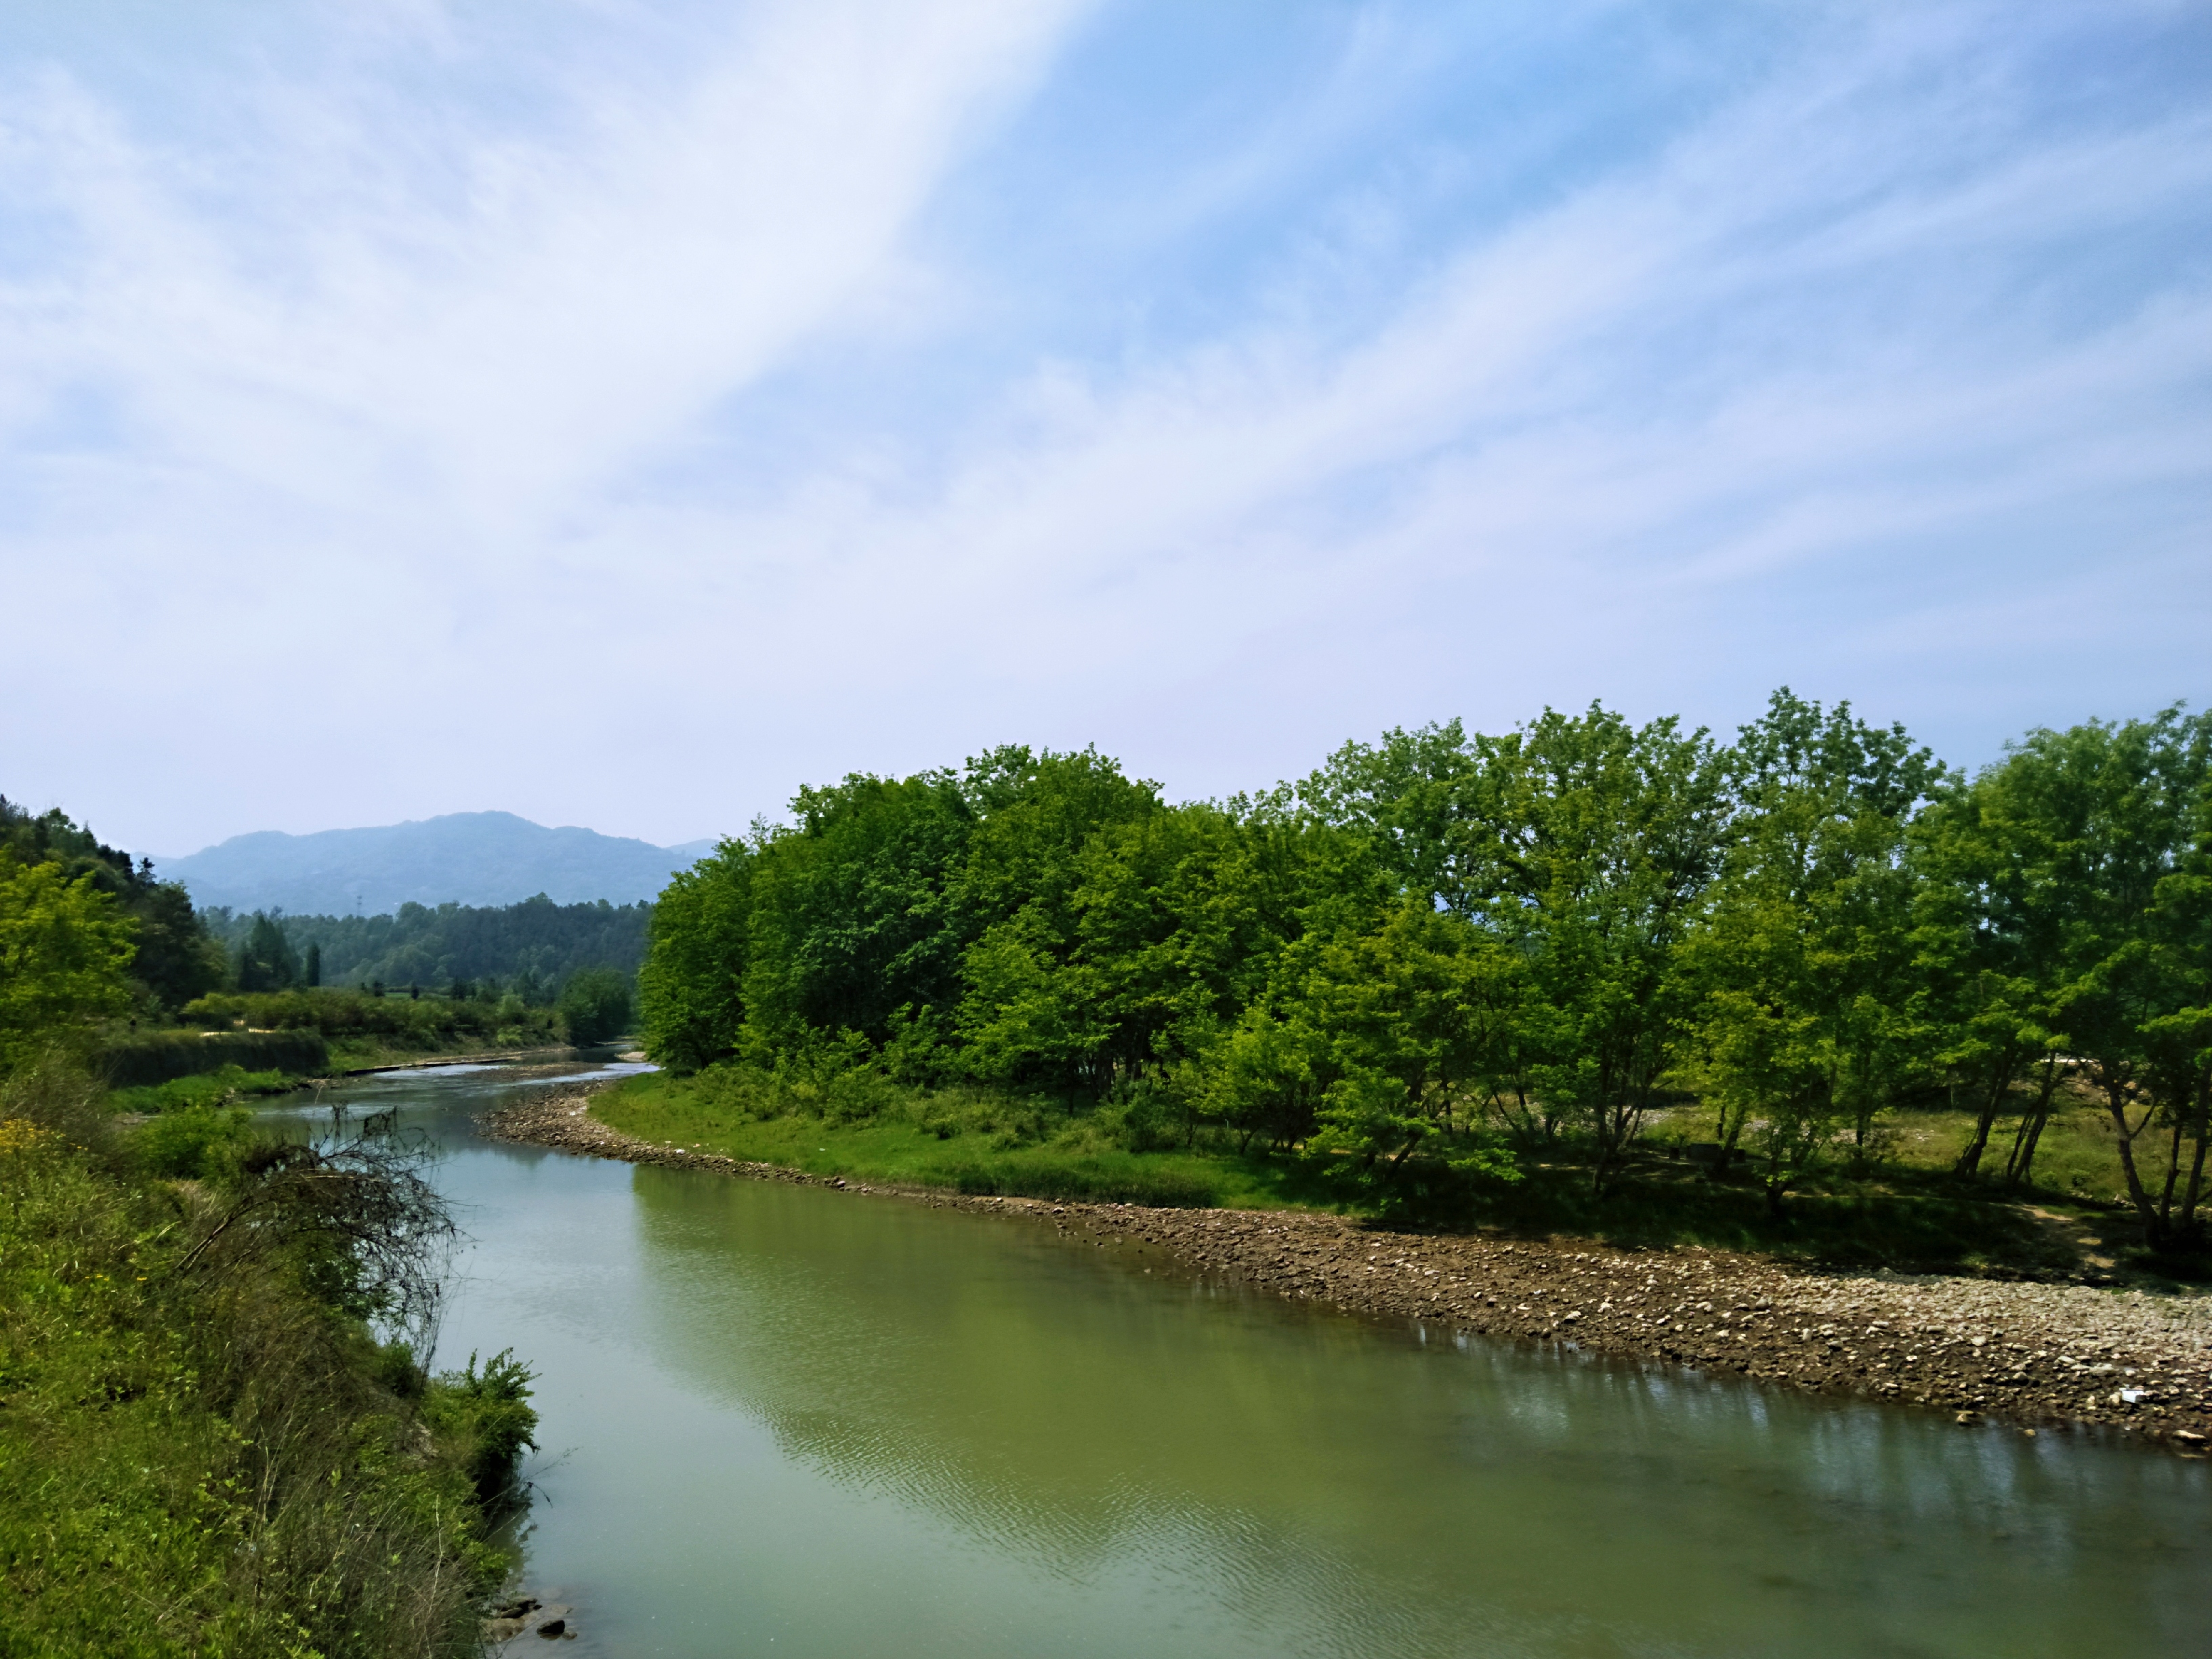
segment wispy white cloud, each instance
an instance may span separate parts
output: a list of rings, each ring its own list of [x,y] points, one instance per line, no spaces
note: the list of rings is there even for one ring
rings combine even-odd
[[[326,701],[373,709],[332,784],[198,787],[198,762],[140,736],[100,747],[15,733],[7,759],[109,818],[128,809],[158,842],[487,805],[672,838],[741,822],[809,775],[927,763],[1007,736],[1104,744],[1194,792],[1258,781],[1378,722],[1462,713],[1492,722],[1595,695],[1725,722],[1783,678],[1977,744],[2072,708],[2021,662],[2130,614],[2150,649],[2102,668],[2100,708],[2172,696],[2187,660],[2156,647],[2205,621],[2203,536],[2212,513],[2212,276],[2175,249],[2212,198],[2212,131],[2185,100],[2062,95],[2040,67],[2079,19],[1960,6],[1817,21],[1564,185],[1499,198],[1407,248],[1362,242],[1361,215],[1440,213],[1431,167],[1337,178],[1243,259],[1256,287],[1229,324],[1121,349],[991,333],[1009,251],[947,240],[930,214],[1086,42],[1079,10],[973,1],[926,10],[767,7],[725,25],[657,10],[551,50],[501,97],[424,93],[477,71],[489,44],[441,8],[391,9],[306,76],[253,82],[220,142],[147,135],[83,74],[27,69],[0,124],[0,185],[46,249],[0,277],[0,527],[17,593],[7,693],[54,687],[115,732],[183,700],[199,725],[307,748],[330,739]],[[1166,247],[1373,130],[1376,40],[1437,64],[1476,49],[1401,11],[1347,30],[1312,109],[1277,109],[1221,158],[1200,158],[1133,238]],[[636,774],[602,807],[529,739],[551,731],[567,752],[634,755]],[[279,697],[249,664],[274,650],[319,696]],[[1430,157],[1516,132],[1406,133]],[[240,185],[240,133],[264,147],[266,179]],[[1116,272],[1104,301],[1142,305],[1142,276]]]

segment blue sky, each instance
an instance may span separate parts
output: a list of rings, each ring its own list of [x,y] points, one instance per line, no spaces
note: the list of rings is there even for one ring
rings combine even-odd
[[[490,807],[668,842],[738,829],[807,781],[945,763],[1000,741],[1105,748],[1180,797],[1222,793],[1302,772],[1346,738],[1455,714],[1486,729],[1588,702],[1732,728],[1780,684],[1893,720],[1970,765],[2027,726],[2145,713],[2212,683],[2212,14],[2200,4],[1115,4],[970,0],[915,6],[392,1],[270,7],[87,1],[0,15],[0,790],[159,854],[264,827],[301,831]]]

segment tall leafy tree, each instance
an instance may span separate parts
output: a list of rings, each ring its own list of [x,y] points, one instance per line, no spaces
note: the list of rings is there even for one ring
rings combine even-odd
[[[1680,1051],[1696,1000],[1680,952],[1728,842],[1728,770],[1711,738],[1665,718],[1639,728],[1596,704],[1580,716],[1549,711],[1505,737],[1468,736],[1457,724],[1389,734],[1379,746],[1349,745],[1300,788],[1301,797],[1334,821],[1364,830],[1407,890],[1476,923],[1513,950],[1528,966],[1520,1035],[1527,1084],[1554,1112],[1577,1123],[1593,1154],[1595,1185],[1605,1189]]]
[[[1828,713],[1783,689],[1760,721],[1743,728],[1731,756],[1739,805],[1728,854],[1689,951],[1703,993],[1695,1071],[1720,1118],[1720,1138],[1732,1147],[1747,1127],[1771,1207],[1778,1213],[1784,1193],[1810,1170],[1839,1129],[1850,1129],[1860,1157],[1869,1154],[1875,1121],[1927,1048],[1913,973],[1912,872],[1904,855],[1911,815],[1944,775],[1929,750],[1912,744],[1899,726],[1880,731],[1854,719],[1846,703]]]
[[[725,839],[714,854],[674,876],[653,909],[648,953],[638,975],[641,1030],[647,1053],[662,1064],[691,1072],[737,1053],[744,1019],[744,983],[750,960],[752,875],[757,851],[755,842]]]
[[[1953,1055],[1979,1085],[1978,1127],[1960,1168],[1971,1173],[1995,1119],[2022,1076],[2039,1072],[2042,1084],[2021,1127],[2030,1151],[2063,1063],[2076,1065],[2101,1098],[2112,1125],[2128,1198],[2155,1243],[2173,1231],[2173,1212],[2146,1188],[2136,1152],[2154,1123],[2189,1123],[2203,1030],[2191,1012],[2206,1001],[2200,970],[2203,921],[2196,887],[2207,774],[2208,721],[2173,708],[2148,720],[2087,723],[2063,731],[2036,730],[1931,812],[1926,851],[1935,937],[1950,975]]]
[[[975,819],[953,775],[939,771],[896,781],[855,774],[833,787],[804,789],[793,801],[798,826],[770,832],[758,851],[751,875],[748,964],[743,989],[749,1041],[763,1057],[805,1048],[811,1035],[849,1032],[872,1043],[884,1042],[910,1016],[956,1005],[962,940],[951,895]]]
[[[0,1070],[12,1069],[50,1045],[81,1042],[91,1020],[126,1012],[134,999],[129,972],[135,952],[137,925],[112,895],[101,891],[90,872],[70,878],[58,863],[18,864],[0,860]]]
[[[1149,811],[1096,830],[1071,863],[1072,884],[1061,894],[1048,891],[985,933],[968,952],[960,1027],[977,1074],[1100,1096],[1115,1082],[1174,1072],[1211,1046],[1267,985],[1275,955],[1307,930],[1310,909],[1341,896],[1346,852],[1321,825],[1237,815],[1224,807],[1200,804]]]
[[[299,981],[301,971],[299,958],[277,920],[258,912],[252,927],[238,948],[234,972],[236,988],[246,993],[289,989]]]
[[[2023,1076],[2039,1072],[2043,1083],[2036,1109],[2023,1117],[2006,1173],[2024,1181],[2057,1087],[2063,1042],[2057,1026],[2056,1002],[2064,979],[2064,942],[2074,928],[2075,890],[2043,872],[2036,812],[2022,812],[2017,777],[2001,765],[1943,789],[1913,828],[1911,858],[1922,878],[1916,893],[1919,959],[1941,1042],[1940,1056],[1976,1115],[1954,1168],[1964,1177],[1978,1175],[1995,1127]]]
[[[227,970],[222,947],[211,937],[182,885],[159,881],[149,860],[133,861],[128,854],[106,845],[58,810],[34,815],[0,796],[0,866],[52,864],[71,882],[89,877],[94,890],[108,896],[137,925],[137,951],[131,974],[140,1000],[154,1011],[172,1011],[221,984]]]
[[[2160,1200],[2148,1190],[2136,1151],[2145,1133],[2163,1120],[2179,1130],[2191,1120],[2198,1093],[2197,1073],[2208,1038],[2201,1012],[2205,989],[2194,970],[2204,948],[2188,899],[2212,744],[2212,719],[2185,716],[2175,707],[2150,720],[2084,724],[2063,732],[2036,732],[2008,757],[2001,775],[2035,854],[2035,875],[2067,890],[2072,922],[2061,943],[2064,979],[2052,1004],[2067,1048],[2081,1058],[2112,1123],[2128,1198],[2154,1248],[2172,1243],[2176,1231],[2170,1182]]]
[[[2204,1192],[2208,1149],[2212,1151],[2212,769],[2203,751],[2212,741],[2212,721],[2200,716],[2185,738],[2190,748],[2180,787],[2194,791],[2186,808],[2185,841],[2173,870],[2161,878],[2153,896],[2149,946],[2168,987],[2166,1006],[2144,1024],[2154,1091],[2164,1101],[2169,1132],[2166,1172],[2158,1201],[2161,1224],[2180,1238],[2198,1238],[2203,1231],[2197,1210]]]
[[[1308,937],[1285,951],[1274,1003],[1287,1037],[1288,1078],[1316,1089],[1310,1155],[1393,1201],[1437,1163],[1456,1173],[1514,1178],[1517,1168],[1481,1131],[1501,1066],[1499,1010],[1514,1008],[1518,963],[1512,948],[1462,918],[1415,898],[1399,904],[1379,927],[1361,934]],[[1257,1023],[1238,1032],[1249,1045]]]

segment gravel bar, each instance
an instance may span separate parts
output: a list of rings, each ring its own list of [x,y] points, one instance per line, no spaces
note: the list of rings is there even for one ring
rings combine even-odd
[[[1279,1295],[1525,1342],[1561,1345],[1951,1413],[1963,1424],[1989,1417],[2027,1428],[2102,1428],[2194,1457],[2212,1447],[2212,1297],[2055,1284],[1812,1267],[1698,1247],[1618,1249],[1587,1240],[1395,1233],[1334,1216],[1311,1212],[1176,1209],[981,1196],[830,1178],[635,1139],[588,1115],[589,1091],[565,1091],[486,1115],[483,1124],[493,1137],[626,1161],[702,1170],[1039,1218],[1066,1232],[1163,1250],[1189,1267]]]

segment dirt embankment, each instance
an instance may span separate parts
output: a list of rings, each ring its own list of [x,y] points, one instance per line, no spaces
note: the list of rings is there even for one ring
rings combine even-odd
[[[636,1139],[588,1116],[586,1092],[563,1091],[492,1115],[486,1127],[496,1136],[598,1156],[915,1198],[939,1206],[1034,1216],[1066,1231],[1160,1248],[1193,1267],[1277,1293],[1510,1340],[1558,1343],[1747,1376],[1761,1381],[2005,1419],[2025,1426],[2101,1425],[2148,1437],[2188,1456],[2212,1447],[2212,1297],[2106,1291],[2084,1286],[1803,1267],[1698,1247],[1622,1250],[1586,1241],[1401,1234],[1315,1213],[1163,1209],[974,1196],[832,1180]]]

